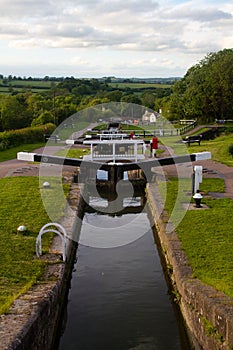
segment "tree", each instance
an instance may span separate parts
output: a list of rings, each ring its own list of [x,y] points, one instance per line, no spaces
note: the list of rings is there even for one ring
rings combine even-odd
[[[154,107],[155,101],[155,96],[152,92],[148,91],[145,91],[141,96],[141,101],[142,105],[151,109],[155,108]]]
[[[173,94],[171,98],[171,110],[175,109],[182,118],[196,118],[203,122],[211,122],[216,119],[225,119],[232,118],[233,110],[233,49],[226,49],[215,53],[210,53],[196,65],[190,68],[187,72],[184,78],[174,84]]]
[[[26,127],[30,125],[31,121],[30,114],[27,109],[27,105],[25,100],[23,100],[21,95],[12,96],[8,95],[2,102],[1,117],[1,123],[3,130],[7,130],[18,129]]]
[[[51,112],[47,111],[43,112],[37,117],[39,118],[34,119],[32,122],[31,126],[35,126],[44,125],[49,123],[53,123],[54,121],[54,116]]]
[[[28,93],[27,96],[27,101],[28,109],[30,112],[32,116],[32,119],[36,119],[41,113],[47,110],[49,111],[52,110],[53,106],[53,104],[51,98],[48,98],[39,94]]]
[[[121,102],[124,102],[137,104],[141,104],[141,99],[136,95],[132,93],[130,94],[126,94],[121,98]]]
[[[105,94],[106,97],[112,102],[120,102],[123,94],[120,90],[113,90],[115,91],[111,91]]]
[[[55,109],[57,123],[59,124],[61,123],[69,117],[77,112],[77,106],[74,104],[70,102],[71,103],[62,103],[57,106],[56,104],[56,111]]]

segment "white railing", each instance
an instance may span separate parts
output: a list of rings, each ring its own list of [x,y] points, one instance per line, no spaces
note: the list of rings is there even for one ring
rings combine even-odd
[[[51,233],[51,232],[56,234],[61,237],[62,243],[62,249],[63,261],[66,261],[66,232],[63,226],[57,223],[47,223],[49,224],[45,224],[41,229],[37,237],[36,242],[36,253],[39,258],[42,254],[42,235],[45,233]],[[52,227],[56,227],[57,229],[52,228]]]

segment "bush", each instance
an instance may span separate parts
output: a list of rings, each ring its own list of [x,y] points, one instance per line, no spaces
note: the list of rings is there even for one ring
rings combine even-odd
[[[0,151],[5,150],[9,148],[9,142],[6,140],[4,140],[0,142]]]
[[[0,135],[0,141],[1,149],[7,149],[18,146],[24,144],[43,142],[44,140],[44,134],[51,133],[54,131],[55,127],[53,124],[46,124],[46,125],[35,127],[29,127],[27,128],[8,131],[1,132]]]
[[[233,156],[233,144],[230,144],[228,149],[229,153],[229,154]]]

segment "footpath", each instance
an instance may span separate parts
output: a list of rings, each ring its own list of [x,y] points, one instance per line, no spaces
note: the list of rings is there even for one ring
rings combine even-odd
[[[17,176],[39,176],[39,173],[40,165],[41,164],[24,161],[20,161],[16,159],[9,160],[7,161],[1,162],[1,157],[0,159],[0,178],[6,177]],[[46,154],[49,155],[53,155],[57,152],[62,148],[64,148],[64,145],[60,146],[47,146],[46,149]],[[74,168],[69,166],[64,166],[63,168],[64,172],[74,173]],[[32,151],[35,153],[42,154],[43,154],[44,148],[44,147]],[[49,165],[51,168],[55,165],[51,164]]]
[[[203,166],[203,177],[210,178],[220,178],[224,179],[225,185],[225,189],[224,196],[227,198],[232,198],[233,200],[233,168],[212,160],[206,160],[202,161],[192,162],[192,166],[199,165]],[[177,176],[177,170],[175,165],[171,165],[170,166],[166,166],[163,168],[165,175],[173,177]],[[187,171],[188,176],[192,170],[193,169],[189,169],[189,172]],[[187,167],[187,168],[190,167],[190,163]],[[185,170],[185,165],[183,165],[183,166]]]

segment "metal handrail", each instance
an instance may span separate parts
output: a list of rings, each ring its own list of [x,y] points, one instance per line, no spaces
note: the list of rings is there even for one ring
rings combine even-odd
[[[42,254],[42,235],[45,233],[52,232],[56,234],[61,238],[62,242],[62,251],[63,261],[66,261],[66,232],[63,226],[57,223],[47,223],[49,224],[45,224],[41,229],[37,237],[36,242],[36,254],[39,258]],[[54,226],[58,229],[52,229],[54,228],[45,229],[51,226]],[[61,230],[59,232],[58,228],[59,229]]]

